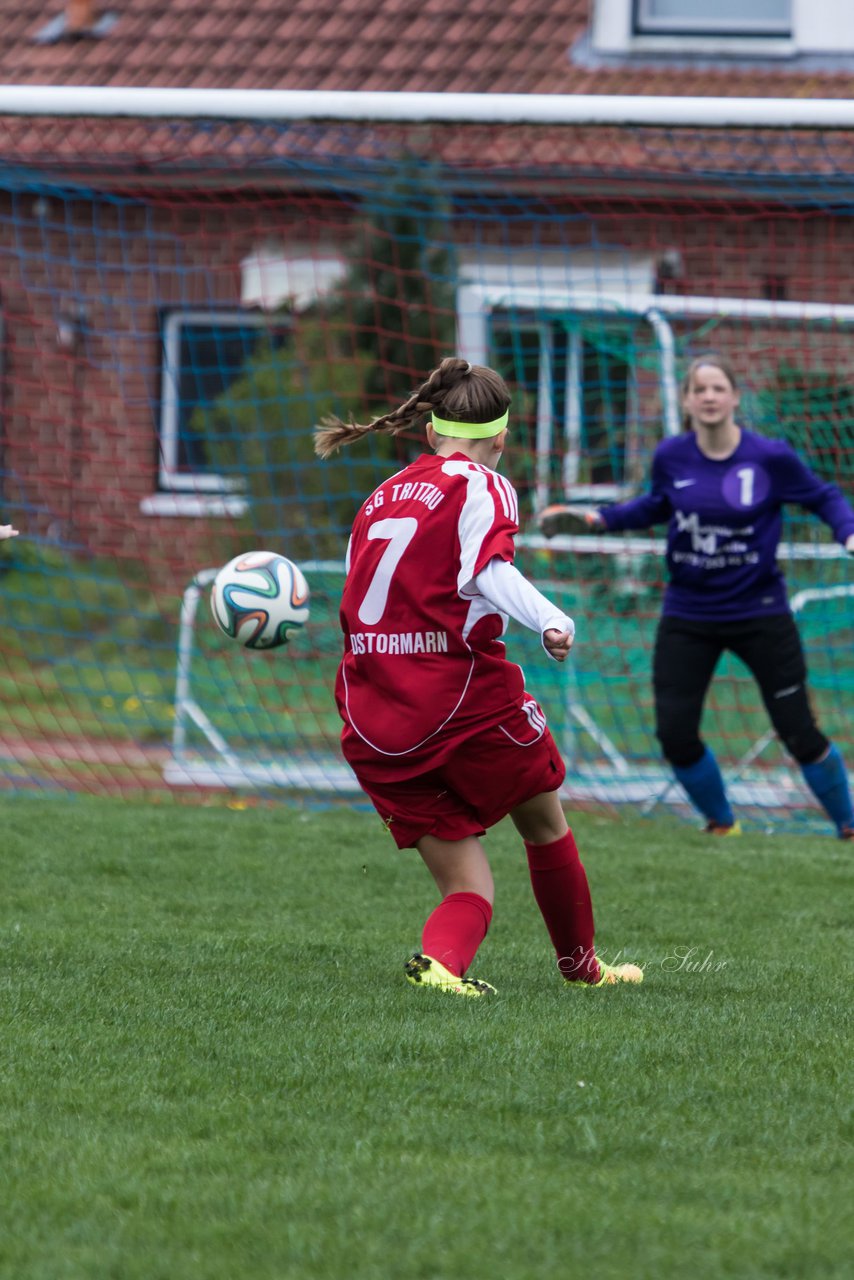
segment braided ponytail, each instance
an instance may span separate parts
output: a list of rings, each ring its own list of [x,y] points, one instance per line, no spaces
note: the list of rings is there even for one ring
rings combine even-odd
[[[395,436],[408,429],[412,429],[433,412],[452,421],[476,423],[488,422],[504,413],[509,406],[511,397],[502,378],[494,370],[454,357],[448,357],[441,362],[403,404],[394,410],[365,424],[346,422],[334,416],[324,418],[314,432],[314,452],[324,460],[343,447],[373,432]]]

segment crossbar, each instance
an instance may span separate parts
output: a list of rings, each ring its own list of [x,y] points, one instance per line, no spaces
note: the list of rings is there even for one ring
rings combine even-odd
[[[338,120],[411,123],[461,123],[543,125],[631,125],[673,128],[757,128],[773,130],[848,130],[854,128],[854,101],[843,99],[731,98],[720,97],[694,98],[665,96],[376,92],[69,86],[0,85],[0,114],[26,116],[242,119],[267,120]]]

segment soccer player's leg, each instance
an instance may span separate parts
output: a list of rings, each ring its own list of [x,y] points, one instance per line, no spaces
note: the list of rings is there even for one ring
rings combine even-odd
[[[439,890],[442,899],[426,920],[421,935],[421,950],[413,954],[405,964],[405,976],[412,986],[471,997],[495,993],[495,988],[483,980],[470,977],[467,972],[490,926],[494,893],[492,874],[479,838],[484,830],[475,811],[451,789],[437,770],[413,778],[389,783],[359,780],[399,849],[417,847]]]
[[[429,833],[418,840],[417,847],[439,890],[441,901],[425,922],[422,933],[422,952],[411,958],[406,967],[407,979],[415,985],[435,986],[461,995],[472,996],[495,993],[494,987],[482,980],[468,977],[467,972],[491,924],[494,889],[492,873],[480,839],[473,834],[458,840],[448,840]]]
[[[572,831],[568,827],[557,791],[536,796],[513,809],[510,816],[524,841],[533,893],[555,949],[558,970],[568,985],[595,987],[622,982],[639,983],[644,979],[640,966],[627,963],[610,966],[596,953],[594,945],[594,919],[588,880]]]
[[[793,617],[788,614],[757,620],[742,638],[736,651],[756,678],[771,721],[784,746],[800,766],[804,779],[833,823],[840,838],[854,841],[854,807],[846,768],[838,748],[828,740],[817,724],[809,697],[807,669],[800,636]]]
[[[706,832],[715,835],[735,834],[738,829],[726,792],[720,769],[714,754],[702,740],[699,731],[704,701],[718,660],[724,647],[713,626],[663,616],[658,626],[653,659],[653,685],[655,704],[655,731],[664,755],[689,798],[706,820]]]
[[[586,874],[560,803],[559,790],[565,776],[565,767],[537,703],[526,694],[522,703],[500,724],[484,732],[455,754],[444,768],[445,776],[454,778],[456,791],[477,809],[484,828],[489,828],[509,813],[525,844],[534,895],[555,949],[559,971],[567,978],[596,986],[604,977],[604,966],[594,950],[593,914]],[[634,966],[636,973],[630,980],[639,981],[643,974]]]

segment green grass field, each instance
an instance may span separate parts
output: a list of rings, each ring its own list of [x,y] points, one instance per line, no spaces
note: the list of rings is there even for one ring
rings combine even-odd
[[[850,849],[827,837],[710,840],[680,825],[582,816],[573,822],[594,892],[600,948],[609,956],[618,948],[647,965],[643,988],[571,992],[560,987],[512,827],[505,823],[488,837],[498,890],[495,922],[474,969],[499,987],[497,999],[470,1002],[407,987],[401,969],[435,893],[415,853],[396,854],[373,814],[360,810],[160,806],[21,794],[2,800],[2,952],[0,1276],[25,1280],[515,1280],[586,1275],[604,1280],[850,1276],[851,1075]]]

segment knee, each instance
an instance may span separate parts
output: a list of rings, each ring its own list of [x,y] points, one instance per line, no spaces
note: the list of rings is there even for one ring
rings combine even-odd
[[[656,736],[660,744],[663,756],[672,767],[686,768],[698,762],[704,754],[704,744],[696,732],[691,732],[674,724],[667,726],[657,726]]]
[[[535,845],[548,845],[563,838],[568,828],[565,818],[561,815],[563,820],[545,818],[535,819],[528,815],[520,821],[514,816],[514,823],[519,834],[525,842]]]
[[[519,834],[525,842],[535,845],[546,845],[563,838],[568,829],[566,818],[557,792],[549,792],[535,798],[513,809],[510,816]]]
[[[830,745],[829,741],[821,731],[814,725],[802,729],[790,730],[779,735],[786,750],[799,765],[811,764],[820,760],[826,753]]]

